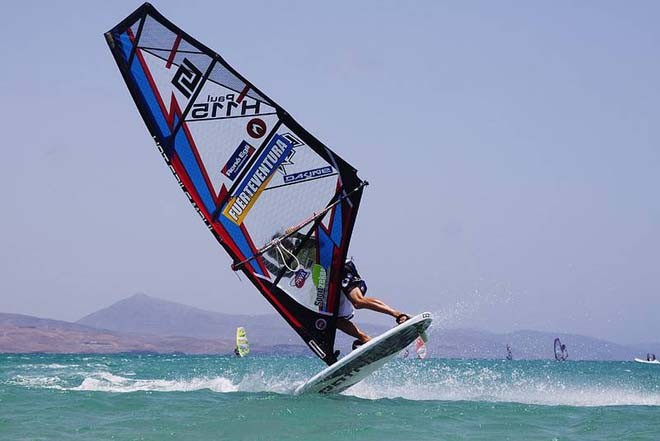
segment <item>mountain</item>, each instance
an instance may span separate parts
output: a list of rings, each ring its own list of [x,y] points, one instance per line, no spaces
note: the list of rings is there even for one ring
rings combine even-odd
[[[136,294],[77,320],[77,324],[124,333],[165,337],[179,336],[200,339],[234,338],[236,327],[243,326],[247,329],[253,351],[275,344],[291,344],[305,346],[294,331],[277,315],[234,315],[208,311],[193,307],[148,296],[144,294]]]
[[[75,323],[44,319],[14,314],[0,314],[0,352],[39,352],[86,353],[147,352],[168,353],[179,352],[191,354],[228,354],[233,350],[236,326],[246,327],[253,353],[272,353],[292,355],[311,355],[310,351],[292,329],[278,315],[233,315],[209,311],[140,294],[136,294],[84,317]],[[553,339],[558,336],[567,345],[570,360],[630,360],[650,352],[660,353],[660,344],[621,345],[586,336],[525,330],[500,334],[473,329],[444,329],[441,322],[436,322],[429,332],[428,350],[431,356],[446,358],[505,358],[507,344],[511,345],[514,359],[553,359]],[[369,314],[361,314],[355,319],[358,325],[371,335],[377,335],[386,330],[387,326],[364,323],[363,318]],[[344,354],[350,351],[352,339],[338,331],[336,345]]]
[[[247,329],[252,352],[274,352],[290,354],[309,353],[306,345],[281,317],[275,314],[259,315],[235,315],[209,311],[160,299],[143,294],[136,294],[77,320],[77,324],[124,333],[165,337],[177,336],[207,339],[221,338],[234,338],[236,327],[243,326]],[[350,350],[352,340],[338,332],[336,346],[344,353]],[[383,332],[386,328],[382,326],[365,324],[364,329],[374,335]]]
[[[162,352],[171,353],[175,352],[198,353],[220,353],[229,352],[233,346],[233,340],[229,339],[207,340],[188,338],[144,336],[125,334],[69,322],[38,318],[24,315],[0,313],[0,353],[27,353],[38,352],[61,353],[107,353],[130,352]]]

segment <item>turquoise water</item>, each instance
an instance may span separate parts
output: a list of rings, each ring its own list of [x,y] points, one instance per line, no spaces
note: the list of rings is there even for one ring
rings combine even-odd
[[[660,367],[627,362],[582,362],[471,360],[396,360],[340,396],[292,396],[292,390],[324,366],[313,358],[251,357],[240,359],[217,356],[95,355],[0,355],[0,440],[349,440],[660,440]]]

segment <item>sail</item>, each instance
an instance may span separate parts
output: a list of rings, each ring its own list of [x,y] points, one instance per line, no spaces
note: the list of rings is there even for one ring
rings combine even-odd
[[[334,346],[342,264],[345,259],[365,182],[358,178],[356,169],[327,147],[296,122],[287,112],[236,71],[219,55],[168,21],[149,4],[145,3],[105,35],[115,60],[142,117],[168,167],[208,228],[233,260],[233,269],[241,271],[315,353],[329,365],[336,361]]]
[[[556,360],[559,361],[565,361],[568,357],[568,352],[566,346],[562,344],[559,338],[555,338],[554,343],[554,355]]]
[[[425,343],[421,336],[414,341],[415,349],[416,353],[419,359],[425,359],[427,356],[427,348]]]
[[[240,357],[244,357],[250,352],[249,344],[246,331],[245,331],[244,327],[238,327],[236,330],[236,351]]]

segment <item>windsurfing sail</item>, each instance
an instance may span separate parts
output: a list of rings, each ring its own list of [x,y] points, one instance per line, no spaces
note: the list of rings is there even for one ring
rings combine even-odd
[[[513,360],[512,350],[510,344],[507,344],[506,347],[507,352],[506,359],[510,361]]]
[[[340,289],[340,277],[365,183],[357,177],[357,170],[303,128],[280,106],[241,75],[218,54],[193,38],[146,3],[105,34],[109,47],[139,111],[163,158],[184,192],[211,232],[233,260],[232,268],[241,271],[306,343],[316,355],[330,365],[336,361],[334,346]]]
[[[561,342],[559,338],[555,338],[554,343],[554,351],[555,359],[558,361],[565,361],[568,357],[568,352],[566,346]]]
[[[416,339],[414,343],[415,347],[415,351],[419,359],[425,359],[427,356],[427,350],[426,345],[424,341],[421,336]]]
[[[243,326],[236,329],[236,346],[235,351],[237,355],[241,357],[245,357],[250,352],[249,344],[246,332]]]
[[[555,338],[554,341],[554,354],[555,358],[557,361],[561,361],[561,355],[562,357],[561,350],[561,342],[559,338]]]

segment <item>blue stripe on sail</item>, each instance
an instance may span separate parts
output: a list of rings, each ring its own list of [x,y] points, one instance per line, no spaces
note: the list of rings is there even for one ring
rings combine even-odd
[[[330,228],[330,236],[337,247],[341,247],[343,221],[342,223],[342,206],[340,202],[335,208],[333,222]]]
[[[211,190],[207,184],[196,157],[194,154],[185,130],[181,129],[176,134],[174,142],[174,148],[186,171],[202,202],[207,213],[213,213],[215,209],[215,202]],[[174,120],[173,125],[178,124],[178,115]]]
[[[140,62],[139,57],[135,56],[130,67],[130,72],[141,94],[143,99],[155,122],[160,132],[161,141],[171,134],[169,127],[158,102]],[[120,34],[120,38],[122,51],[127,62],[133,46],[133,45],[127,33]]]
[[[331,239],[326,233],[324,229],[319,227],[317,230],[318,241],[319,245],[319,249],[320,265],[327,269],[331,267],[334,248],[334,245]]]

